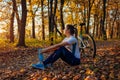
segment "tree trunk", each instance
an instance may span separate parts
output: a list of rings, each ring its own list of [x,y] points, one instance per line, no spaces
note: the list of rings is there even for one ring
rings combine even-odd
[[[98,29],[99,24],[97,22],[96,27],[96,33],[95,37],[98,38],[98,31],[99,27]]]
[[[35,15],[32,9],[32,5],[31,0],[29,0],[30,8],[30,12],[32,15],[32,38],[35,38],[33,39],[37,38],[35,36]]]
[[[60,14],[61,26],[62,27],[61,29],[62,33],[65,27],[64,25],[63,14],[63,10],[64,0],[61,0],[60,10]]]
[[[13,4],[14,13],[16,14],[17,23],[18,27],[18,36],[20,33],[21,21],[19,17],[18,10],[17,9],[16,0],[12,0]]]
[[[41,0],[41,6],[42,18],[42,40],[45,40],[45,32],[44,29],[45,31],[44,24],[44,15],[43,8],[43,4],[44,0]]]
[[[51,16],[53,16],[52,12],[54,11],[52,10],[53,4],[53,0],[49,0],[51,1],[47,0],[49,1],[49,6],[48,4],[49,10],[48,8],[49,20],[49,40],[51,41],[51,45],[53,45],[53,38],[52,34],[53,36],[53,30],[52,32],[53,27],[53,23],[52,19],[53,17]]]
[[[26,0],[21,0],[22,10],[22,17],[20,30],[19,39],[17,46],[22,46],[26,47],[25,42],[25,28],[26,24],[27,12]]]
[[[49,3],[49,35],[51,35],[52,31],[52,13],[53,9],[52,11],[53,0],[50,0]]]
[[[54,32],[55,36],[54,34],[55,37],[54,37],[56,41],[57,37],[57,23],[56,25],[57,21],[57,16],[54,20],[54,24],[55,30],[54,28],[55,31]]]
[[[49,41],[50,39],[50,21],[51,23],[50,18],[50,0],[48,0],[48,23],[49,27],[48,25],[49,31]]]
[[[88,5],[87,16],[88,16],[87,20],[87,24],[86,33],[89,33],[89,27],[90,19],[91,9],[95,0],[92,0],[92,2],[91,4],[91,0],[88,0]]]
[[[96,23],[95,19],[96,21],[96,16],[94,14],[94,22],[93,33],[93,38],[95,35],[95,30]]]
[[[87,24],[86,33],[89,33],[89,27],[90,15],[90,10],[91,12],[90,5],[90,0],[88,0],[88,4],[87,15],[88,16],[87,20]]]
[[[34,15],[33,13],[32,20],[32,38],[36,39],[34,38],[36,38],[35,35],[35,17],[33,17]]]
[[[57,21],[57,17],[56,19],[54,19],[55,24],[54,22],[55,28],[55,39],[57,39],[57,31],[58,33],[62,38],[62,34],[57,28],[57,23],[56,25]]]
[[[54,40],[57,39],[57,23],[56,25],[57,20],[56,13],[58,0],[55,0],[54,9],[53,20],[53,24],[54,28],[53,26],[54,29],[52,30],[56,30],[54,32],[55,36],[54,34]]]
[[[99,22],[100,22],[97,14],[96,16],[96,22],[95,20],[96,24],[96,33],[95,37],[98,38],[99,30],[98,31],[99,27]]]
[[[120,22],[117,22],[117,28],[118,26],[117,33],[117,38],[120,39]]]
[[[103,40],[107,40],[106,33],[104,25],[105,24],[106,12],[106,0],[103,0],[103,19],[101,21],[102,32],[102,36]]]
[[[40,1],[39,1],[36,9],[32,10],[33,7],[31,3],[31,0],[29,0],[30,5],[30,9],[32,16],[32,38],[36,39],[34,38],[36,38],[35,31],[35,19],[36,13],[39,7],[40,3]]]
[[[99,27],[98,30],[98,39],[100,39],[102,34],[102,31],[101,26],[102,28],[101,24],[97,27]]]
[[[53,0],[50,0],[50,4],[49,8],[50,6],[49,15],[49,32],[51,43],[52,46],[53,42],[54,38],[53,40],[54,27],[57,25],[55,25],[55,21],[54,21],[57,7],[57,2],[59,1],[55,0],[54,9],[53,8]],[[53,10],[54,10],[54,11],[53,12]]]
[[[53,23],[54,29],[53,28],[54,32],[55,36],[54,34],[54,40],[57,39],[57,23],[56,25],[57,20],[56,13],[57,5],[58,1],[56,0],[55,0],[54,9],[53,19]]]
[[[115,12],[115,13],[112,25],[111,33],[110,37],[112,40],[113,36],[113,30],[114,24],[116,20],[118,11],[118,7]]]
[[[10,22],[10,43],[13,43],[14,41],[14,27],[13,29],[14,23],[14,10],[11,15]]]

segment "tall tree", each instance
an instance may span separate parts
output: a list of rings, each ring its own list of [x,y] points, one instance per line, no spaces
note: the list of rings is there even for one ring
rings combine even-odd
[[[12,12],[10,22],[10,43],[13,43],[14,41],[14,29],[13,24],[14,26],[14,12]]]
[[[36,12],[37,12],[40,5],[40,1],[39,0],[35,1],[33,0],[29,0],[30,8],[31,17],[30,15],[31,19],[32,17],[32,38],[36,38],[35,31],[35,22]],[[36,8],[32,8],[34,7],[35,4],[36,6]]]
[[[89,28],[90,18],[91,12],[90,14],[91,10],[91,9],[95,0],[88,0],[88,4],[87,15],[87,24],[86,33],[89,33]]]
[[[14,24],[14,16],[15,12],[14,14],[15,9],[14,4],[15,6],[14,1],[12,5],[13,5],[13,7],[12,12],[10,20],[10,43],[14,42],[14,26],[13,28]],[[12,1],[13,1],[13,0],[12,0]]]
[[[61,31],[63,31],[64,27],[64,23],[63,16],[63,6],[65,1],[63,0],[59,0],[61,1],[60,4],[60,18],[62,29]]]
[[[41,6],[42,18],[42,39],[45,40],[45,32],[44,19],[44,14],[43,7],[44,3],[43,5],[44,1],[45,0],[41,0]]]
[[[53,0],[48,0],[49,2],[49,10],[48,8],[49,12],[48,11],[49,15],[49,34],[53,33],[52,32],[52,25],[53,25],[52,21],[52,17],[53,13],[52,15],[53,10],[52,6],[53,8]]]
[[[103,0],[103,19],[101,19],[101,24],[102,22],[101,26],[102,24],[102,37],[105,41],[107,38],[105,28],[105,24],[106,12],[106,0]]]
[[[51,43],[52,46],[53,42],[54,39],[53,38],[54,28],[58,31],[56,28],[57,27],[56,24],[55,20],[56,18],[56,12],[58,0],[55,0],[55,3],[53,3],[53,0],[50,0],[49,3],[49,32]],[[54,6],[53,7],[53,5],[54,5]]]
[[[113,27],[116,27],[114,25],[117,17],[118,11],[118,2],[116,3],[115,1],[115,6],[116,4],[115,8],[116,7],[113,12],[113,20],[111,28],[111,32],[110,37],[112,40],[113,36]]]
[[[25,46],[23,47],[27,46],[25,44],[25,29],[26,25],[27,11],[26,0],[21,0],[22,14],[21,22],[20,31],[19,38],[17,46]]]
[[[18,36],[20,33],[21,22],[18,11],[17,6],[16,0],[12,0],[12,1],[14,5],[13,4],[14,12],[16,15],[17,22],[18,28]]]

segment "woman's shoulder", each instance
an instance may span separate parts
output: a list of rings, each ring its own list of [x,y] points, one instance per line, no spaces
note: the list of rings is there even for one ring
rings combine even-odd
[[[71,36],[70,39],[76,39],[76,37],[75,36]]]
[[[75,41],[77,41],[77,39],[73,36],[72,36],[68,39]]]

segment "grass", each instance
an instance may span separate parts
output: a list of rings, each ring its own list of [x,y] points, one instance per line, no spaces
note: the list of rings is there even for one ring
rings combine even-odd
[[[25,42],[26,46],[31,47],[45,47],[50,46],[51,42],[52,41],[47,40],[43,40],[33,39],[25,39]],[[14,43],[9,43],[9,41],[4,39],[0,39],[0,52],[9,51],[17,49],[16,47],[17,41],[16,39]],[[61,40],[62,39],[57,39],[53,41],[53,44],[59,43]]]
[[[7,51],[9,51],[15,48],[13,43],[9,43],[7,40],[1,39],[0,40],[0,52]]]
[[[51,42],[50,40],[44,40],[32,39],[26,39],[25,41],[27,46],[36,47],[43,47],[50,46]],[[61,39],[56,39],[58,40],[54,40],[53,43],[54,44],[61,42]]]
[[[35,48],[36,47],[44,47],[42,48],[50,46],[51,42],[50,40],[45,40],[31,39],[27,39],[29,38],[25,39],[25,42],[26,46]],[[17,41],[16,39],[14,43],[9,43],[9,41],[4,39],[0,39],[0,53],[3,52],[9,51],[7,52],[14,50],[19,49],[17,48],[16,47]],[[60,38],[55,40],[54,39],[53,44],[55,44],[61,42],[62,39]],[[108,39],[107,42],[115,41],[119,41],[119,39]],[[104,40],[96,40],[96,42],[104,42]]]

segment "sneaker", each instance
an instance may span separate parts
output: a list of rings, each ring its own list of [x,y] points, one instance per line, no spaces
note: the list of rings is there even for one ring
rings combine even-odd
[[[38,51],[38,57],[41,63],[42,61],[43,63],[44,58],[43,54],[41,52],[41,48],[39,48]]]
[[[36,63],[38,64],[32,64],[32,67],[38,69],[44,70],[45,69],[44,64]]]

